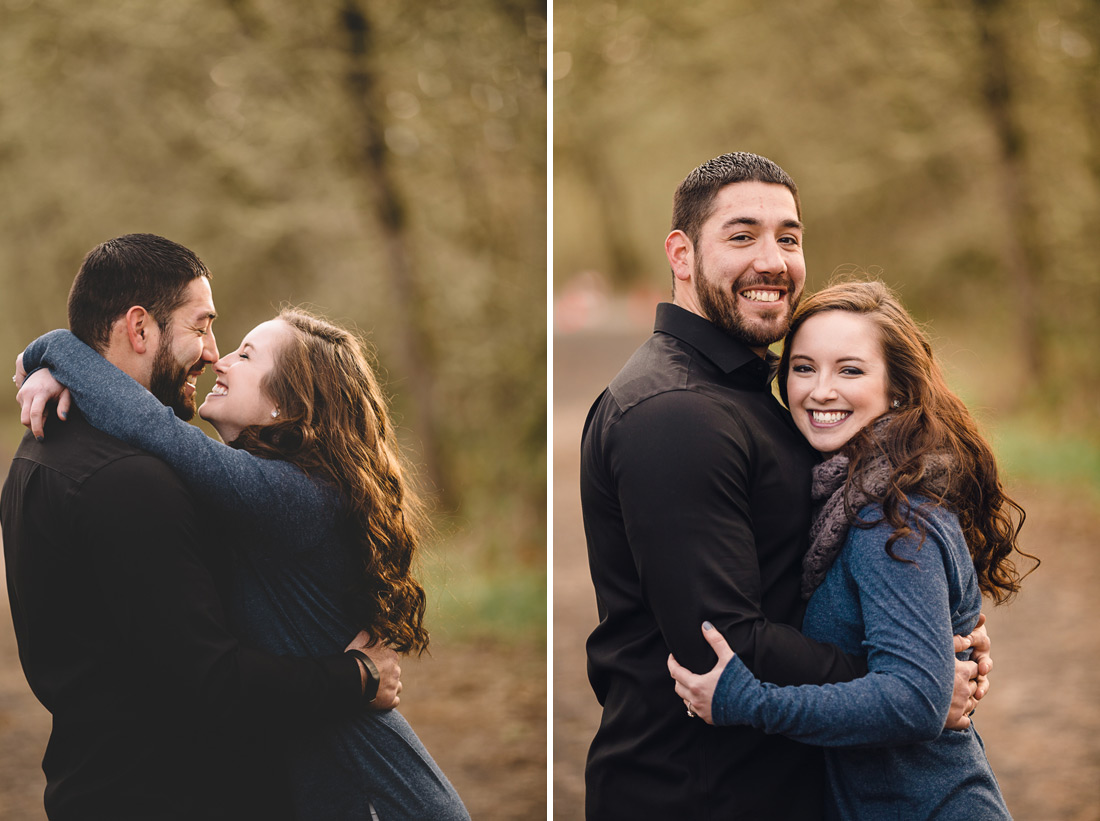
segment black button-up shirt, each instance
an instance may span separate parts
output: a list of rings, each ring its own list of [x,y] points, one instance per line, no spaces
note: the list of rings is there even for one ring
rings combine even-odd
[[[27,433],[14,458],[0,501],[8,590],[20,659],[32,690],[54,718],[43,766],[47,781],[45,804],[50,819],[137,819],[159,821],[281,816],[267,802],[268,788],[249,791],[250,779],[266,776],[258,770],[264,728],[290,729],[363,708],[358,662],[346,655],[317,659],[279,658],[240,646],[226,627],[223,602],[228,553],[213,522],[205,535],[198,529],[198,513],[189,491],[163,461],[92,428],[75,408],[65,423],[50,418],[44,444]]]
[[[848,680],[867,672],[864,662],[800,635],[803,608],[798,585],[810,526],[810,471],[818,459],[770,391],[771,364],[706,320],[667,302],[658,306],[654,336],[642,345],[591,408],[582,439],[581,494],[590,565],[601,620],[587,643],[589,678],[604,712],[588,757],[586,809],[589,819],[644,818],[818,818],[822,812],[821,761],[817,750],[746,727],[715,728],[688,717],[666,668],[668,653],[696,673],[711,669],[716,658],[701,634],[701,622],[711,620],[758,678],[783,685]]]

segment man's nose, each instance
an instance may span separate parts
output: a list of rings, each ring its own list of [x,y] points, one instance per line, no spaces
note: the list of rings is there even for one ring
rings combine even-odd
[[[758,251],[754,264],[755,270],[759,273],[771,273],[776,274],[786,272],[787,266],[778,243],[773,239],[764,238],[757,246]]]
[[[204,339],[203,356],[203,360],[210,363],[216,363],[219,358],[219,354],[213,330],[211,328]]]

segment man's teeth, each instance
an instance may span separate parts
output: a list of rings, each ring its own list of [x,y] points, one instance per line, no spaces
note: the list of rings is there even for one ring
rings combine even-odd
[[[777,291],[767,290],[748,290],[742,292],[742,296],[752,301],[769,302],[774,302],[779,300],[781,294]]]
[[[228,390],[226,387],[219,384],[215,384],[211,389],[210,394],[219,396],[228,394]]]
[[[811,411],[812,416],[814,421],[819,424],[836,424],[851,414],[847,411],[833,411],[829,412],[817,411]]]

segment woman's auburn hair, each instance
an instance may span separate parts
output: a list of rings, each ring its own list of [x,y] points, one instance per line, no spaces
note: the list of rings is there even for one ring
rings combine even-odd
[[[829,311],[845,311],[867,316],[878,329],[887,372],[888,400],[899,405],[888,410],[886,425],[868,424],[841,449],[850,460],[848,480],[863,490],[865,472],[882,455],[893,468],[884,494],[867,494],[882,506],[883,518],[895,529],[885,547],[891,557],[893,543],[916,532],[922,542],[926,532],[920,517],[911,517],[910,496],[921,495],[957,514],[977,573],[980,589],[998,604],[1008,601],[1019,591],[1021,580],[1040,564],[1037,558],[1019,549],[1018,536],[1026,515],[1022,507],[1007,495],[999,478],[995,455],[963,402],[948,388],[927,336],[887,286],[878,280],[837,282],[802,300],[794,314],[780,361],[779,384],[781,399],[789,405],[787,394],[791,341],[808,318]],[[937,492],[926,477],[926,460],[933,455],[945,456],[949,467],[946,487]],[[1011,556],[1014,551],[1034,563],[1022,576]],[[848,511],[853,525],[871,527],[855,518],[858,511]]]
[[[426,520],[422,503],[406,479],[385,398],[359,339],[348,331],[297,307],[282,310],[277,317],[292,329],[292,338],[276,353],[274,366],[261,387],[279,409],[279,417],[270,424],[246,427],[232,444],[263,458],[287,461],[338,490],[345,505],[346,529],[352,536],[362,572],[349,590],[352,612],[356,625],[401,653],[424,652],[430,640],[423,623],[426,594],[412,573],[412,563]]]

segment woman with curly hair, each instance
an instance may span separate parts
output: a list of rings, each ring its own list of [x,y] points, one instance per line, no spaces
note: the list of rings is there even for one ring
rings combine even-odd
[[[829,784],[826,818],[1010,818],[975,726],[962,731],[943,729],[952,694],[955,659],[953,635],[968,635],[978,622],[984,593],[999,605],[1019,590],[1021,577],[1012,560],[1016,545],[1024,511],[1003,491],[993,453],[963,403],[947,386],[925,334],[884,284],[872,281],[837,283],[805,299],[794,314],[780,364],[780,393],[802,435],[827,458],[814,469],[812,493],[816,506],[810,546],[803,563],[802,593],[808,600],[802,633],[867,658],[869,674],[840,684],[782,687],[758,681],[708,622],[702,631],[720,658],[716,668],[701,677],[668,659],[676,690],[691,713],[717,725],[746,725],[825,748]]]
[[[48,366],[92,425],[167,462],[216,516],[220,534],[237,547],[231,609],[239,639],[277,655],[316,656],[339,652],[361,628],[401,653],[422,652],[430,640],[424,627],[425,593],[411,572],[422,520],[419,502],[407,484],[383,393],[355,335],[301,310],[286,310],[249,332],[237,350],[215,362],[216,383],[199,411],[226,443],[217,442],[181,420],[145,389],[67,331],[55,331],[32,343],[22,357],[27,370]],[[283,751],[295,816],[304,819],[469,819],[460,798],[397,710],[372,712],[310,728],[284,740]]]

